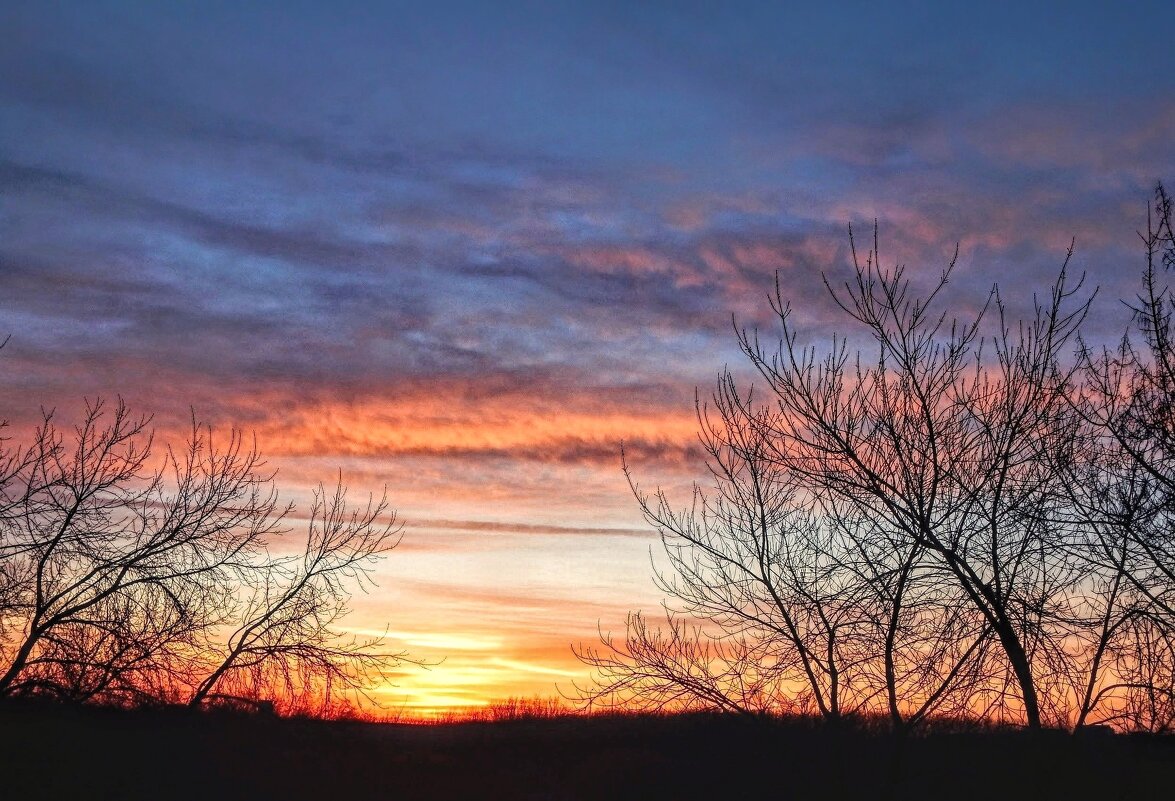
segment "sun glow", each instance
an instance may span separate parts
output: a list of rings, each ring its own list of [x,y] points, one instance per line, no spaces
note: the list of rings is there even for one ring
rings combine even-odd
[[[570,692],[573,680],[586,678],[586,671],[576,671],[564,660],[551,664],[525,662],[507,658],[472,659],[455,656],[436,664],[405,668],[393,682],[374,688],[372,694],[377,705],[369,711],[379,715],[434,718],[438,716],[459,715],[487,707],[506,698],[561,697],[560,687],[555,684],[555,679]]]

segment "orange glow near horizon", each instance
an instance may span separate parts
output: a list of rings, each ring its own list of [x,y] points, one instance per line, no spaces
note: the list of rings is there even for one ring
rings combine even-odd
[[[649,576],[649,551],[657,533],[643,522],[620,469],[620,440],[662,444],[659,474],[684,475],[679,455],[695,440],[696,420],[687,398],[678,410],[613,408],[585,396],[556,403],[514,396],[454,401],[439,414],[437,404],[421,399],[299,408],[258,425],[257,441],[278,471],[278,484],[300,507],[291,524],[296,539],[308,486],[341,470],[353,502],[365,502],[368,493],[385,487],[404,529],[401,544],[375,567],[376,588],[354,598],[344,633],[384,638],[386,648],[423,663],[399,665],[385,685],[373,688],[375,717],[430,720],[472,713],[509,698],[568,698],[589,674],[572,652],[572,645],[597,643],[600,630],[621,630],[627,611],[658,605]]]
[[[588,679],[588,669],[572,654],[573,645],[597,643],[601,629],[618,631],[632,605],[653,608],[657,602],[647,575],[652,532],[589,533],[408,528],[405,541],[417,545],[390,554],[377,571],[378,590],[356,600],[347,631],[358,636],[384,636],[386,645],[423,664],[403,663],[375,693],[384,713],[430,718],[483,708],[505,698],[557,697],[569,700]]]

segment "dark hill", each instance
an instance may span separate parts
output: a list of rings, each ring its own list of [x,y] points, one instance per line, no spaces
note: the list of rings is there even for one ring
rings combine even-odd
[[[1175,739],[1143,736],[1032,734],[1011,730],[934,733],[906,739],[859,729],[833,729],[806,721],[748,721],[716,716],[568,718],[427,726],[293,720],[237,713],[190,713],[186,711],[125,711],[33,705],[0,705],[0,797],[16,799],[316,799],[698,799],[756,798],[1045,799],[1162,797],[1175,783]]]

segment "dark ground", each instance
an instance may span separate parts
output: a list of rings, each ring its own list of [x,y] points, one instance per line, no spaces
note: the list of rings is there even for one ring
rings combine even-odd
[[[831,729],[808,722],[754,722],[711,716],[652,718],[578,718],[423,726],[287,720],[235,713],[141,712],[0,704],[0,799],[453,799],[886,799],[1156,799],[1175,796],[1175,738],[1004,731],[932,734],[901,740],[885,734]]]

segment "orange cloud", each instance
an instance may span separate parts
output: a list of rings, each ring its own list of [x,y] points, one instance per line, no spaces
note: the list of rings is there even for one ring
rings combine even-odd
[[[628,407],[601,401],[587,394],[537,397],[519,391],[484,397],[465,397],[440,389],[436,394],[420,392],[384,399],[366,398],[352,402],[326,400],[299,404],[258,422],[254,430],[267,453],[274,456],[377,455],[387,457],[418,455],[507,455],[518,459],[543,461],[617,459],[621,440],[634,440],[654,448],[685,449],[693,442],[696,430],[695,414],[684,404],[676,409]]]

